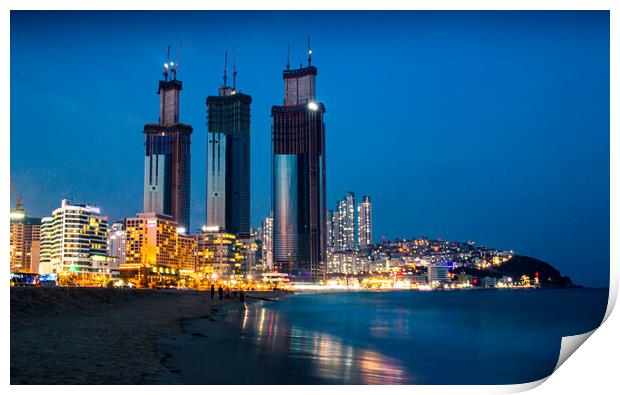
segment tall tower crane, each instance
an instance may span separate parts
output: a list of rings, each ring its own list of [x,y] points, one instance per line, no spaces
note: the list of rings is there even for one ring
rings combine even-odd
[[[10,177],[10,181],[12,194],[15,201],[15,210],[22,210],[23,208],[23,201],[22,197],[18,195],[11,175]]]

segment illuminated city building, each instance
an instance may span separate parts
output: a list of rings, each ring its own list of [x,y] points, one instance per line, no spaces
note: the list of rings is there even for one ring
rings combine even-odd
[[[177,252],[178,224],[170,216],[154,213],[140,213],[134,218],[125,218],[126,252],[125,263],[120,265],[121,274],[126,277],[131,277],[139,274],[144,271],[149,272],[154,268],[165,274],[178,275],[179,263]]]
[[[358,208],[358,244],[360,248],[365,248],[372,245],[372,205],[369,196],[363,196],[363,200],[359,203]]]
[[[115,222],[111,225],[108,240],[108,255],[114,257],[118,259],[119,264],[125,263],[126,249],[126,234],[123,221],[118,221],[120,222]]]
[[[232,269],[232,275],[236,277],[242,277],[247,273],[251,272],[250,262],[252,261],[251,254],[252,243],[250,239],[241,239],[237,238],[235,241],[234,256],[234,261],[231,267]]]
[[[332,240],[331,243],[331,247],[335,250],[342,250],[343,230],[341,225],[341,221],[340,214],[338,208],[340,204],[340,200],[336,204],[336,210],[331,212],[331,236]],[[328,232],[329,235],[329,229]]]
[[[261,242],[263,264],[267,270],[271,270],[273,267],[273,218],[274,217],[270,216],[264,219],[261,225],[259,238]]]
[[[53,230],[53,226],[54,222],[52,217],[45,217],[41,219],[41,226],[39,266],[39,273],[46,274],[52,273],[51,256],[52,240]]]
[[[40,273],[45,274],[52,272],[62,275],[73,274],[83,277],[105,274],[111,276],[117,271],[116,260],[110,258],[107,254],[107,248],[108,228],[107,217],[102,215],[100,208],[84,204],[71,204],[69,200],[63,198],[60,208],[54,210],[51,217],[42,218],[40,262]]]
[[[327,251],[328,251],[334,248],[334,230],[333,226],[334,222],[334,212],[331,210],[327,210],[326,221],[326,247]]]
[[[432,284],[433,283],[443,283],[450,282],[449,271],[449,267],[443,264],[430,264],[427,269],[427,275],[428,283]]]
[[[246,260],[246,276],[261,272],[268,269],[264,264],[263,257],[263,253],[262,242],[260,238],[256,237],[252,239],[250,243]]]
[[[250,231],[250,105],[253,99],[248,95],[238,92],[236,86],[236,69],[233,65],[233,87],[227,86],[226,71],[225,65],[224,76],[224,84],[220,87],[218,96],[209,96],[206,100],[208,118],[207,145],[207,212],[206,225],[211,228],[216,226],[222,231],[235,234],[242,238],[248,238]]]
[[[145,149],[144,174],[144,212],[168,215],[184,229],[189,229],[190,223],[190,192],[191,158],[190,151],[191,135],[193,130],[191,126],[181,123],[179,119],[179,105],[182,82],[176,79],[177,66],[172,62],[167,62],[164,66],[164,80],[159,81],[158,93],[160,101],[159,122],[155,124],[146,124],[143,129],[146,138]],[[170,80],[169,73],[173,73]]]
[[[324,264],[326,240],[325,219],[326,215],[325,196],[325,127],[323,119],[325,108],[323,104],[316,101],[316,77],[318,70],[311,63],[312,51],[308,48],[308,66],[292,70],[288,64],[283,74],[285,88],[283,106],[272,106],[272,194],[274,267],[282,272],[289,273],[292,281],[316,281],[324,276]]]
[[[353,192],[347,192],[343,200],[338,201],[337,206],[338,215],[337,218],[337,239],[336,250],[354,250],[356,246],[355,234],[356,236],[355,227],[355,196]]]
[[[180,234],[177,237],[177,254],[180,272],[184,274],[195,273],[197,255],[196,257],[196,239],[193,237]]]
[[[213,278],[218,278],[224,276],[234,274],[236,261],[236,237],[233,233],[221,232],[215,228],[211,228],[205,227],[203,232],[193,235],[196,240],[196,272],[209,276],[216,276]]]
[[[10,268],[11,272],[23,271],[28,272],[37,272],[39,264],[39,253],[41,225],[41,219],[27,217],[26,212],[19,203],[16,208],[10,212]]]

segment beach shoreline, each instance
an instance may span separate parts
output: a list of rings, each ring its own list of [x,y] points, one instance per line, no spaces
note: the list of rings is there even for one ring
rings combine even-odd
[[[182,334],[185,321],[200,318],[207,319],[219,313],[225,305],[241,304],[236,299],[211,300],[209,291],[166,289],[158,290],[146,289],[90,288],[54,287],[48,288],[11,288],[11,345],[10,384],[131,384],[166,383],[164,379],[169,374],[164,365],[167,355],[157,348],[160,337]],[[269,297],[279,297],[275,292],[250,292],[250,296]]]
[[[164,373],[148,384],[179,384],[202,385],[237,384],[265,384],[272,383],[271,375],[276,372],[270,369],[261,369],[257,363],[260,356],[256,355],[253,349],[244,348],[244,321],[250,308],[259,308],[264,304],[276,303],[283,298],[293,296],[293,292],[248,292],[244,303],[229,303],[216,310],[209,316],[182,319],[182,330],[178,333],[161,335],[157,342],[157,348],[164,357],[161,362],[165,369]],[[255,366],[251,374],[244,368],[249,364]],[[209,350],[205,355],[204,350]],[[239,374],[242,370],[245,374]]]

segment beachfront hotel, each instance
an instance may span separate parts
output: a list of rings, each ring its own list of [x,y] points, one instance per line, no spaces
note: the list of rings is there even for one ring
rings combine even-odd
[[[297,69],[291,69],[289,63],[283,72],[284,86],[284,105],[272,107],[272,194],[274,267],[281,272],[289,273],[295,281],[316,281],[324,277],[324,266],[326,239],[326,213],[325,196],[326,186],[324,105],[316,100],[316,78],[318,70],[312,63],[312,52],[308,44],[308,65]]]
[[[126,252],[125,263],[120,265],[121,275],[124,278],[152,276],[155,274],[162,277],[174,276],[178,274],[178,257],[177,252],[178,224],[170,216],[156,213],[140,213],[135,217],[125,219],[126,243]]]
[[[191,236],[181,234],[177,234],[177,249],[178,267],[181,274],[193,274],[196,269],[196,250],[197,242],[195,238]]]
[[[216,279],[231,275],[235,273],[235,265],[241,263],[236,261],[236,256],[237,239],[234,234],[220,231],[216,228],[204,227],[202,232],[192,236],[196,239],[196,272],[204,276]]]
[[[107,255],[107,243],[108,231],[107,216],[102,215],[100,208],[85,204],[74,204],[63,198],[60,208],[54,210],[51,217],[42,218],[40,263],[39,272],[43,274],[55,273],[64,276],[74,275],[83,279],[91,279],[95,277],[114,277],[118,270],[118,263],[116,259]]]

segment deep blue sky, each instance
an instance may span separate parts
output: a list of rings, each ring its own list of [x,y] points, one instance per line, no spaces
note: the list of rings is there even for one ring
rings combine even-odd
[[[85,12],[11,12],[11,174],[31,216],[48,216],[64,196],[98,205],[113,219],[131,216],[142,209],[144,139],[141,127],[158,119],[157,85],[168,44],[185,40],[179,77],[183,82],[181,120],[192,125],[192,229],[203,225],[205,214],[205,96],[216,93],[222,77],[224,51],[236,46],[239,89],[253,96],[251,135],[252,226],[256,226],[270,211],[270,107],[283,101],[282,70],[286,62],[287,42],[292,42],[292,64],[305,62],[306,35],[311,32],[315,66],[319,67],[317,95],[326,104],[328,208],[348,190],[373,198],[375,239],[426,235],[453,240],[471,240],[546,260],[583,285],[608,286],[609,254],[609,12]]]

